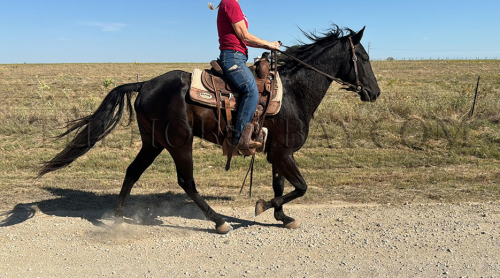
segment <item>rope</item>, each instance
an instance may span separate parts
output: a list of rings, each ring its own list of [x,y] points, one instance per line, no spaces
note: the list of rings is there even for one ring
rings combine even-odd
[[[250,172],[250,184],[249,193],[249,197],[252,197],[253,176],[253,172],[255,159],[255,153],[254,153],[251,160],[250,165],[244,180],[241,187],[239,195],[240,193],[240,196],[242,192],[245,185],[246,180]]]

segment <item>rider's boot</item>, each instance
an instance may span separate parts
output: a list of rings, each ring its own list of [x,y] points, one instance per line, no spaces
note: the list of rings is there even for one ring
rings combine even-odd
[[[246,155],[252,155],[254,154],[256,149],[262,147],[262,143],[252,140],[251,137],[252,134],[254,129],[254,124],[248,122],[245,126],[241,136],[238,143],[238,150],[242,153]]]

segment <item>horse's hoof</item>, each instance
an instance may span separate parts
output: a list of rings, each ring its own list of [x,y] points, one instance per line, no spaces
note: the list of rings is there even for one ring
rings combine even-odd
[[[216,232],[219,234],[226,234],[230,232],[230,231],[234,229],[233,228],[231,225],[226,222],[223,223],[225,224],[223,224],[218,227],[216,227]]]
[[[257,216],[261,214],[271,207],[267,202],[261,199],[257,201],[255,209],[255,216]]]
[[[300,225],[299,225],[298,221],[294,220],[293,221],[286,223],[284,223],[284,227],[288,229],[295,229],[299,228]]]

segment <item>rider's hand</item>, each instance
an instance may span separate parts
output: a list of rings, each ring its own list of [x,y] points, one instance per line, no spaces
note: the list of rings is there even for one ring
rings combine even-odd
[[[275,42],[270,42],[267,48],[270,50],[279,50],[279,49],[281,45],[282,44],[278,41],[273,41]]]

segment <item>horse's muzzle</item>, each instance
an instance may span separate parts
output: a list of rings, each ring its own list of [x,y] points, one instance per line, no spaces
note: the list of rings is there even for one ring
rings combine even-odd
[[[375,102],[377,98],[380,94],[380,92],[376,93],[377,94],[372,93],[369,89],[365,88],[360,92],[359,91],[360,98],[362,101],[369,102]]]

